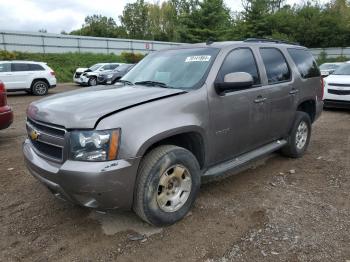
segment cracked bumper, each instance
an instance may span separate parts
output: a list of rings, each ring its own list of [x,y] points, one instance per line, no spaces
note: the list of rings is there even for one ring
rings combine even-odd
[[[104,209],[129,209],[132,207],[134,186],[138,166],[140,159],[119,160],[106,162],[83,162],[66,160],[63,164],[52,162],[41,157],[36,154],[29,140],[26,140],[23,145],[23,151],[27,168],[32,175],[49,188],[52,193],[57,197],[85,207]]]

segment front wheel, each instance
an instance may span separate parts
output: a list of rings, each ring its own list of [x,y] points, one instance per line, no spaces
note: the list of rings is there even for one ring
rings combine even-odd
[[[133,209],[144,221],[157,226],[164,226],[173,224],[183,218],[191,208],[195,200],[200,187],[200,168],[198,162],[192,153],[186,149],[170,145],[164,145],[156,148],[149,152],[142,161],[140,166],[135,188],[135,193]]]
[[[295,122],[294,123],[290,135],[288,139],[288,143],[282,150],[282,154],[289,157],[296,158],[303,156],[307,148],[310,141],[311,133],[311,122],[310,118],[308,114],[304,112],[298,111],[296,114]]]
[[[97,84],[97,78],[95,77],[91,77],[88,82],[88,85],[91,86],[96,86]]]

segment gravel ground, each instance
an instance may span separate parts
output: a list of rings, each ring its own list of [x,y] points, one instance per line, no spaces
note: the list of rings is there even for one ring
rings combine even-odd
[[[29,103],[39,98],[19,93],[10,95],[8,100],[15,112],[15,121],[9,129],[0,132],[0,261],[143,261],[342,261],[346,262],[350,260],[350,111],[326,110],[313,127],[313,133],[309,150],[302,159],[290,159],[274,154],[260,161],[245,171],[221,181],[203,185],[198,199],[192,211],[185,219],[174,225],[166,228],[155,228],[147,225],[130,212],[112,212],[104,213],[78,207],[54,198],[49,191],[30,175],[25,168],[21,150],[21,145],[25,138],[25,110]],[[72,85],[61,85],[49,92],[51,94],[79,88]]]

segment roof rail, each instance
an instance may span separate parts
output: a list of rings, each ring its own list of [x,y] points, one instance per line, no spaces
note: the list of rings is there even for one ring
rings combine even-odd
[[[245,42],[250,42],[267,43],[272,43],[285,44],[296,45],[300,45],[299,43],[286,41],[285,40],[281,40],[265,38],[248,38],[243,41]]]

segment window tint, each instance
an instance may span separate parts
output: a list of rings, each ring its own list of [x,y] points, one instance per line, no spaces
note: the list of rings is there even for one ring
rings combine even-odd
[[[305,78],[319,77],[320,76],[320,72],[318,68],[315,60],[310,52],[306,50],[302,49],[288,49],[288,51],[290,55],[297,67],[302,77]]]
[[[288,81],[290,79],[291,75],[288,65],[282,53],[278,49],[274,48],[261,48],[260,51],[265,67],[269,84],[274,84],[280,82]]]
[[[112,70],[116,69],[119,65],[120,64],[111,64],[110,67],[111,71]]]
[[[109,65],[105,65],[100,69],[103,70],[109,70],[110,69],[110,65],[108,64]]]
[[[251,50],[247,48],[240,48],[242,49],[237,49],[232,51],[226,58],[220,70],[220,72],[218,77],[222,82],[223,80],[225,75],[230,73],[241,72],[245,72],[251,74],[254,80],[254,84],[260,84],[260,79],[255,59],[253,54]]]
[[[10,72],[11,71],[10,64],[11,63],[3,63],[1,64],[0,65],[0,72]]]
[[[12,63],[11,65],[11,69],[13,72],[24,71],[30,71],[29,66],[29,64],[23,63]]]
[[[45,71],[45,70],[41,65],[37,64],[29,64],[29,70],[32,71]]]

